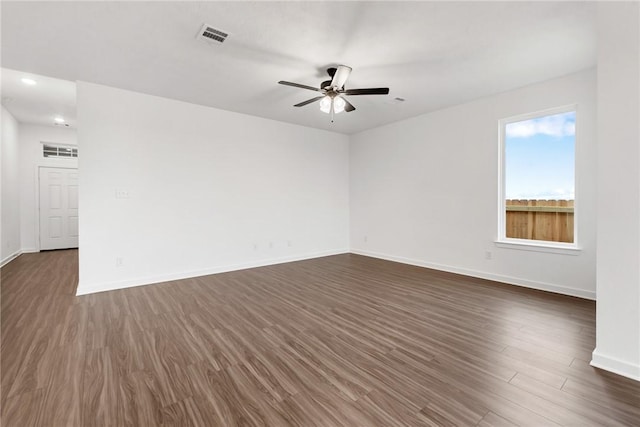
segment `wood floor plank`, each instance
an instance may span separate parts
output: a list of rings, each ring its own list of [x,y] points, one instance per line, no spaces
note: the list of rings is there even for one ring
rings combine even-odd
[[[478,424],[478,427],[515,427],[516,425],[501,417],[492,412],[488,412],[485,416]]]
[[[113,369],[112,362],[108,348],[99,348],[101,349],[89,350],[86,353],[84,367],[82,388],[83,400],[87,403],[81,406],[81,414],[82,424],[87,426],[91,425],[108,426],[118,424],[119,411],[115,410],[119,406],[117,401],[118,397],[119,385],[120,378]]]
[[[44,357],[47,350],[52,344],[49,336],[44,329],[40,329],[32,336],[33,340],[26,353],[22,357],[20,362],[15,364],[19,367],[13,376],[11,385],[7,390],[7,397],[11,397],[45,387],[48,382],[48,377],[42,380],[42,377],[47,375],[40,372],[38,366],[47,359]],[[39,381],[39,372],[41,378]]]
[[[77,297],[77,250],[23,254],[0,270],[1,371],[1,422],[3,426],[356,426],[559,426],[637,426],[640,419],[640,383],[589,366],[588,361],[595,342],[595,302],[511,286],[490,281],[347,254]]]
[[[35,389],[37,390],[27,392],[8,398],[6,402],[2,406],[2,425],[11,426],[43,426],[47,424],[42,419],[43,413],[42,408],[44,392],[43,389]]]
[[[113,411],[118,413],[119,422],[125,425],[134,426],[154,426],[161,425],[162,417],[162,407],[156,380],[150,372],[142,370],[121,376],[118,397],[119,408],[112,408]]]
[[[82,425],[81,416],[82,409],[87,403],[82,400],[84,396],[82,390],[83,382],[82,377],[85,358],[85,348],[83,342],[79,341],[59,348],[52,355],[53,361],[51,365],[53,370],[50,381],[45,390],[42,418],[53,425]]]
[[[594,403],[589,404],[588,402],[577,399],[561,391],[546,385],[534,379],[519,373],[509,382],[517,387],[541,398],[549,401],[571,411],[579,410],[581,416],[585,418],[585,425],[591,424],[602,425],[624,425],[638,420],[637,418],[631,419],[625,419],[625,413],[617,414],[616,418],[620,420],[620,423],[611,419],[610,415],[611,411],[616,409],[607,408]]]
[[[411,426],[418,427],[429,426],[430,424],[421,419],[418,410],[397,398],[392,394],[375,389],[358,400],[357,405],[364,411],[371,415],[374,420],[374,425],[395,426]]]

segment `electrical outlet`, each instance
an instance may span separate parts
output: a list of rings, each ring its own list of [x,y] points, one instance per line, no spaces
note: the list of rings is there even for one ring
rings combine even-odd
[[[486,251],[485,254],[485,259],[487,260],[491,260],[492,258],[492,252],[490,251]]]
[[[291,240],[287,240],[287,245],[288,247],[292,247],[292,243]]]
[[[123,265],[123,258],[121,257],[116,257],[115,263],[116,267],[122,267]]]
[[[363,240],[365,244],[366,243],[368,242],[368,236],[364,236]]]
[[[274,248],[274,244],[273,241],[270,241],[269,244],[269,248],[272,249]]]

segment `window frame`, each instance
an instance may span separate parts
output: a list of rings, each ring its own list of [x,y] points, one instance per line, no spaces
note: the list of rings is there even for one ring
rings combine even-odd
[[[578,217],[579,213],[578,192],[578,137],[579,111],[577,103],[560,106],[504,118],[498,121],[499,148],[498,155],[498,230],[495,242],[496,246],[503,248],[574,255],[578,255],[581,250],[579,244],[579,225]],[[506,160],[506,128],[507,124],[568,112],[575,112],[576,128],[574,138],[574,233],[574,239],[572,243],[506,237],[506,178],[505,174]]]
[[[41,141],[42,149],[41,154],[43,159],[78,159],[78,149],[77,145],[56,143]],[[70,155],[63,155],[61,150],[65,150],[64,153],[68,153]],[[53,149],[55,149],[55,154],[53,153]]]

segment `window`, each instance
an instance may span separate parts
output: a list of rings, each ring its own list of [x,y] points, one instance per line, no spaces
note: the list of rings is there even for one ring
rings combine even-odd
[[[500,120],[500,153],[501,151],[499,241],[508,243],[571,248],[576,246],[575,195],[575,144],[576,110],[575,106],[571,106]]]
[[[71,146],[57,145],[47,144],[43,144],[43,157],[68,158],[78,158],[78,151],[76,147]]]

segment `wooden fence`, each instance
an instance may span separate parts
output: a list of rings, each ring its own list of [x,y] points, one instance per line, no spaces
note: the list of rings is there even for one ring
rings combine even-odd
[[[574,239],[574,200],[506,200],[506,237],[572,243]]]

